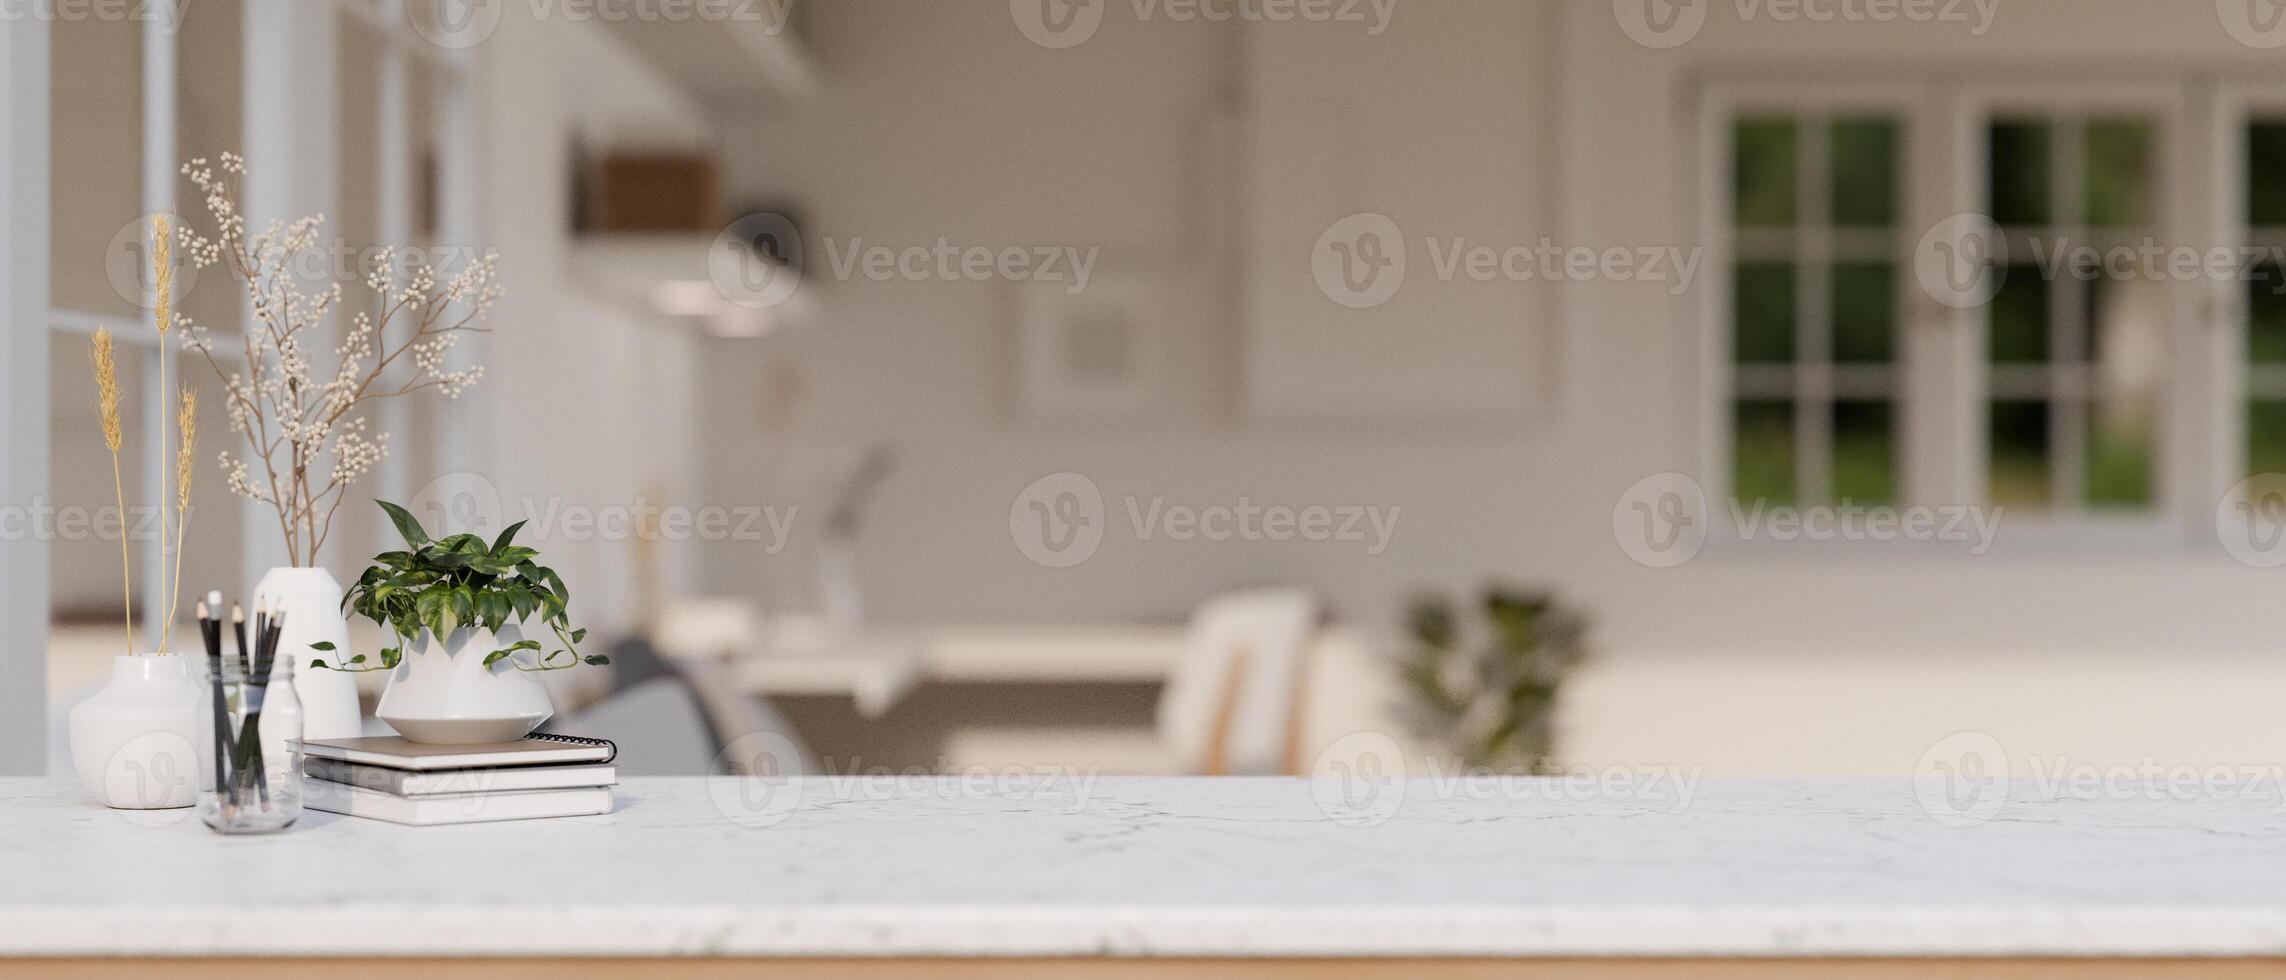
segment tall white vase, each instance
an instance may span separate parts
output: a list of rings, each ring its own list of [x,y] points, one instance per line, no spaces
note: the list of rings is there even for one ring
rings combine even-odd
[[[364,734],[355,673],[306,667],[313,658],[340,665],[352,656],[343,608],[344,590],[328,571],[322,568],[272,567],[255,588],[256,601],[287,613],[279,645],[279,656],[294,658],[293,684],[302,707],[304,737],[313,739],[355,737]],[[331,652],[313,650],[313,646],[322,641],[333,645]]]
[[[108,684],[72,709],[69,720],[71,754],[82,785],[89,796],[110,807],[122,809],[158,809],[187,807],[195,804],[199,785],[201,753],[214,745],[205,708],[207,691],[200,685],[187,655],[116,655]]]

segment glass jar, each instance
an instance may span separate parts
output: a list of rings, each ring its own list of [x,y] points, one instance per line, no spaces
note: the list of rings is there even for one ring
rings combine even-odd
[[[265,677],[232,651],[217,660],[200,658],[203,715],[208,721],[206,750],[201,759],[201,789],[197,806],[201,819],[216,832],[226,834],[259,834],[283,830],[297,821],[302,809],[302,762],[303,714],[293,681],[293,665],[288,657],[278,656]]]

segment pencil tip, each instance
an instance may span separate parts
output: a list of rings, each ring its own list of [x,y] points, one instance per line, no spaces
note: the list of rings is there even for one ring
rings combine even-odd
[[[211,618],[211,613],[210,608],[207,602],[203,600],[197,603],[196,609],[197,617],[203,621]]]
[[[245,620],[244,612],[241,606],[233,603],[231,613],[231,619],[234,624],[243,624]]]

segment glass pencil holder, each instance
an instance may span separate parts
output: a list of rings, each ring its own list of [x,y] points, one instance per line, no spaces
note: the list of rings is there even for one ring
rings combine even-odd
[[[283,830],[295,823],[302,811],[302,713],[292,680],[294,670],[289,658],[279,657],[265,677],[234,655],[226,654],[219,659],[201,658],[200,679],[209,726],[207,750],[201,758],[202,780],[197,806],[202,821],[219,834],[262,834]]]

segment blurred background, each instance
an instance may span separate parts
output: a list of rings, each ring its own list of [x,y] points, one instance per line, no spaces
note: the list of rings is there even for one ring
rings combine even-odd
[[[219,405],[217,375],[141,328],[143,215],[203,210],[177,164],[241,151],[255,222],[323,212],[331,269],[382,243],[502,257],[494,331],[455,353],[486,376],[459,400],[403,399],[373,418],[391,453],[357,490],[321,563],[346,583],[393,537],[367,497],[404,502],[433,526],[489,534],[514,521],[573,586],[572,612],[616,665],[553,675],[557,730],[618,738],[629,774],[735,770],[756,743],[807,772],[1074,766],[1109,772],[1299,773],[1393,742],[1412,766],[1677,766],[1711,775],[1909,774],[1953,732],[1990,733],[2015,757],[2202,766],[2283,758],[2286,493],[2256,477],[2286,466],[2286,70],[2286,11],[2267,0],[1861,2],[1281,0],[191,0],[51,23],[47,132],[10,131],[7,154],[48,164],[48,224],[0,253],[45,261],[45,297],[7,329],[46,332],[48,365],[12,368],[7,395],[46,402],[44,430],[8,442],[11,504],[96,513],[113,498],[84,358],[86,333],[109,324],[126,340],[129,401],[162,356]],[[41,691],[51,728],[102,679],[118,630],[118,528],[57,520],[4,546],[45,565],[46,592],[9,588],[11,677]],[[241,590],[282,559],[275,532],[202,460],[186,559],[191,587]],[[242,292],[217,267],[178,285],[178,307],[217,330],[244,321]],[[130,437],[130,498],[166,464]],[[235,444],[215,413],[204,447]]]

